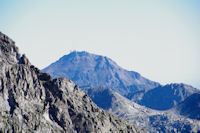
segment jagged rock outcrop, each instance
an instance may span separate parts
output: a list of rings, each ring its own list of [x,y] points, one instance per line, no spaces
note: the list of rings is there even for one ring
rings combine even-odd
[[[89,133],[122,132],[126,133],[139,132],[137,128],[123,120],[117,117],[112,115],[100,108],[95,105],[87,95],[83,92],[70,80],[62,78],[56,79],[52,79],[50,75],[42,72],[31,64],[28,60],[25,55],[20,55],[17,48],[14,44],[14,42],[5,35],[0,32],[0,132],[54,132],[83,133],[81,132]]]

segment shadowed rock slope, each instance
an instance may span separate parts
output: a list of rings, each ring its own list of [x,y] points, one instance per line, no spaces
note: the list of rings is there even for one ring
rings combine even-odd
[[[200,120],[200,93],[196,93],[192,95],[176,106],[175,108],[179,113],[181,115],[188,117],[192,119]]]
[[[148,132],[155,133],[165,133],[186,132],[197,132],[200,128],[199,121],[197,120],[190,119],[184,116],[177,114],[176,110],[160,111],[150,109],[133,102],[122,96],[118,93],[111,90],[112,89],[104,88],[84,88],[83,90],[87,93],[98,106],[112,113],[124,118],[124,119],[128,120],[139,128],[144,129]],[[197,107],[197,110],[192,112],[196,112],[196,117],[199,112],[199,110]],[[193,107],[190,102],[191,109]],[[187,106],[183,109],[187,110]]]
[[[126,133],[139,132],[134,126],[119,118],[110,114],[96,106],[91,100],[84,92],[80,91],[74,83],[70,80],[62,78],[57,79],[53,79],[47,74],[42,72],[32,65],[30,64],[28,60],[24,55],[22,57],[18,52],[18,48],[14,44],[14,42],[5,35],[0,32],[0,132],[56,132],[79,133],[83,132],[88,133],[122,132]]]
[[[172,83],[174,84],[169,84],[164,86],[160,86],[146,92],[142,92],[139,94],[142,94],[142,98],[141,99],[137,99],[139,98],[138,94],[140,93],[136,93],[131,99],[136,102],[149,108],[159,110],[167,110],[172,108],[183,101],[188,97],[193,94],[199,92],[199,90],[197,89],[192,87],[192,86],[181,83],[182,84]]]

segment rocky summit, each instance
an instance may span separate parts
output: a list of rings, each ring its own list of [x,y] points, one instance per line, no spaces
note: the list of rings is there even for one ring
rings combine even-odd
[[[43,72],[46,72],[50,74],[54,77],[65,77],[70,79],[80,86],[80,88],[93,87],[102,87],[102,86],[110,88],[124,96],[127,96],[132,94],[137,91],[144,90],[148,90],[156,87],[160,85],[159,83],[155,82],[152,81],[146,78],[145,78],[138,73],[134,71],[129,71],[122,68],[115,62],[109,58],[108,57],[99,55],[93,54],[83,51],[82,52],[74,51],[69,54],[62,57],[57,61],[53,63],[44,69],[43,68]]]
[[[140,132],[138,129],[124,120],[117,117],[105,111],[92,102],[90,98],[83,92],[70,80],[64,78],[52,79],[50,75],[42,72],[31,64],[28,60],[25,55],[20,55],[16,46],[14,42],[5,35],[0,32],[0,132],[42,132],[46,133],[53,132],[82,133],[114,133],[121,132],[127,133]]]

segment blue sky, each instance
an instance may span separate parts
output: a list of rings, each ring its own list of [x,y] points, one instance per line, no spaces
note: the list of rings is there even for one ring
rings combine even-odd
[[[164,84],[174,82],[178,83],[183,82],[194,86],[200,88],[200,52],[200,4],[199,0],[151,0],[81,0],[17,0],[0,0],[0,31],[11,37],[19,48],[21,53],[25,53],[33,64],[40,68],[43,68],[73,50],[84,50],[90,52],[107,56],[111,58],[124,68],[136,71],[140,73],[144,76],[152,80],[160,82]]]

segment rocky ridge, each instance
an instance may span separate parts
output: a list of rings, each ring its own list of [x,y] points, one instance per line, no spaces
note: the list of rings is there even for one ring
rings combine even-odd
[[[87,95],[83,92],[70,80],[64,78],[52,79],[50,75],[42,72],[31,64],[25,56],[26,55],[20,55],[17,48],[12,40],[5,35],[0,32],[0,132],[61,132],[76,133],[83,132],[90,133],[95,132],[99,133],[110,132],[116,133],[117,132],[122,132],[126,133],[139,132],[137,128],[125,121],[111,114],[96,106]]]
[[[125,119],[129,121],[138,127],[142,129],[144,129],[148,132],[157,133],[164,132],[162,133],[181,132],[196,132],[200,130],[200,125],[198,120],[191,119],[187,117],[180,115],[177,111],[173,109],[165,111],[163,111],[153,110],[144,106],[139,105],[136,103],[122,96],[118,93],[113,91],[110,89],[100,87],[102,88],[87,88],[83,89],[92,99],[98,106],[112,113],[124,118]],[[194,116],[197,116],[199,110],[196,110],[196,115]],[[185,111],[187,108],[185,105],[184,107]],[[193,114],[195,113],[190,113]]]
[[[176,106],[175,105],[174,110],[178,112],[179,114],[192,119],[199,120],[200,120],[200,93],[195,93],[193,94],[187,98],[182,102]],[[199,124],[200,126],[200,123]]]
[[[185,100],[187,98],[193,94],[199,92],[200,92],[199,90],[189,85],[181,83],[180,84],[176,83],[171,83],[173,84],[168,84],[163,86],[159,86],[153,89],[146,91],[141,91],[132,95],[132,97],[130,97],[131,100],[138,103],[139,104],[147,107],[152,109],[159,110],[166,110],[170,109],[174,107]]]

